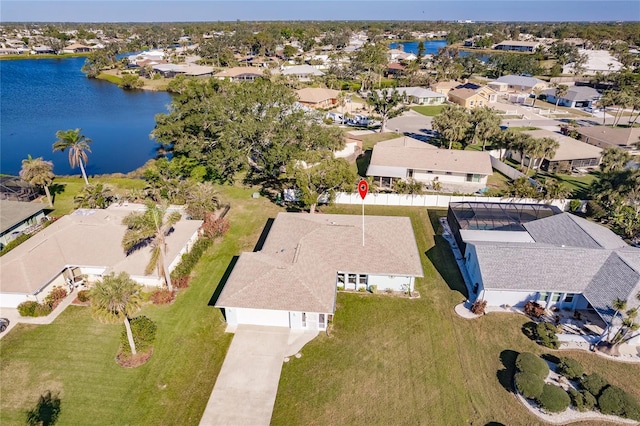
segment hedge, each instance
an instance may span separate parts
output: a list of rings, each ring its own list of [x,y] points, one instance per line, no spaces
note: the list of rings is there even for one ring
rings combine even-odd
[[[633,419],[636,420],[640,420],[640,404],[630,395],[623,390],[615,386],[607,386],[602,392],[602,393],[598,399],[598,405],[602,414],[610,414]]]
[[[589,411],[593,410],[597,406],[597,401],[595,397],[589,392],[585,390],[579,391],[574,389],[570,389],[569,392],[573,406],[580,412]]]
[[[556,372],[561,375],[571,380],[578,379],[583,376],[584,372],[584,368],[579,362],[571,358],[566,357],[562,357],[556,367]]]
[[[144,351],[152,345],[155,339],[157,328],[156,324],[152,320],[145,316],[139,316],[130,320],[130,324],[134,342],[137,351]],[[131,353],[131,351],[125,327],[123,323],[120,342],[121,341],[122,352],[127,353]]]
[[[557,386],[549,384],[544,384],[541,395],[537,399],[538,402],[544,410],[553,413],[557,413],[562,412],[568,408],[571,401],[569,396],[565,390]]]
[[[591,393],[594,397],[599,397],[601,393],[609,384],[605,379],[596,373],[592,373],[594,374],[587,375],[582,378],[580,382],[582,388]]]
[[[514,378],[515,384],[517,389],[525,398],[534,399],[538,398],[542,393],[544,384],[544,380],[538,376],[529,372],[523,371],[516,373]]]
[[[528,372],[540,378],[540,379],[544,379],[549,373],[549,368],[547,363],[543,359],[536,355],[532,353],[527,352],[523,352],[518,355],[516,359],[516,368],[521,372]]]
[[[182,255],[181,261],[171,273],[171,278],[176,278],[189,275],[190,273],[206,250],[211,245],[212,241],[208,238],[200,238],[193,246],[189,252]]]

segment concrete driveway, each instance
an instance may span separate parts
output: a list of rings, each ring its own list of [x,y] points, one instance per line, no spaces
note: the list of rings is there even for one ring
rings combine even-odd
[[[433,135],[431,125],[432,117],[426,116],[411,110],[410,110],[403,113],[402,115],[389,120],[386,125],[386,131],[395,131],[424,141]]]
[[[284,357],[297,352],[307,342],[317,336],[317,332],[295,334],[288,328],[239,325],[237,329],[199,425],[249,425],[253,426],[269,425],[275,400]]]

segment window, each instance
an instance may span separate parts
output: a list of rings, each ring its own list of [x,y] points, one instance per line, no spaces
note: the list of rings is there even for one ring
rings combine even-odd
[[[561,293],[554,293],[552,296],[552,302],[557,302],[559,301],[561,297]]]
[[[427,174],[431,174],[434,172],[430,170],[427,170],[426,172]]]
[[[368,276],[366,275],[360,275],[359,274],[358,279],[359,286],[367,286],[367,280]]]
[[[356,274],[349,274],[348,277],[348,283],[355,286],[356,282]]]
[[[574,298],[575,295],[570,293],[568,294],[566,294],[564,301],[565,303],[569,303],[573,302]]]
[[[302,327],[306,327],[307,323],[306,325],[306,313],[303,312],[302,314],[302,318],[301,323],[302,321]]]
[[[325,318],[325,314],[319,314],[318,327],[321,329],[325,329],[326,327]]]
[[[414,170],[412,169],[407,169],[407,178],[413,178]]]
[[[337,276],[337,285],[340,286],[344,286],[345,282],[345,275],[342,273],[338,273]]]
[[[548,300],[549,294],[546,292],[543,292],[539,293],[538,301],[542,302],[546,302]]]
[[[481,176],[482,175],[476,174],[467,174],[466,177],[466,181],[469,182],[480,182]]]
[[[470,101],[470,106],[474,106],[474,101]]]

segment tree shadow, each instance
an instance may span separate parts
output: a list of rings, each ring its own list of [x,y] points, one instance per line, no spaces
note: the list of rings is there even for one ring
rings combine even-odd
[[[460,292],[465,298],[469,298],[468,290],[457,264],[453,253],[449,244],[444,237],[440,236],[441,228],[439,221],[439,217],[436,212],[429,210],[428,212],[431,223],[436,234],[434,237],[435,245],[426,251],[425,254],[429,259],[435,268],[445,281],[451,290]]]
[[[61,409],[61,401],[58,394],[53,394],[48,390],[40,396],[38,402],[34,408],[27,412],[26,420],[26,424],[30,426],[42,425],[43,426],[53,425],[57,422]]]
[[[492,421],[487,423],[486,422],[485,426],[505,426],[504,424],[499,422]]]
[[[524,323],[521,329],[521,330],[526,337],[530,339],[535,341],[536,337],[535,331],[536,327],[536,323],[532,321],[531,321]]]
[[[560,359],[558,356],[548,353],[541,355],[541,357],[546,361],[554,364],[558,364],[560,363]]]
[[[498,370],[496,375],[498,380],[503,387],[509,392],[515,393],[515,390],[513,386],[513,379],[516,369],[515,362],[519,352],[507,349],[500,352],[500,359],[503,365],[502,369]]]
[[[364,153],[357,157],[356,162],[359,177],[366,177],[366,173],[371,160],[372,149],[367,149]]]
[[[55,205],[56,196],[65,192],[66,186],[66,184],[53,183],[49,186],[49,190],[52,197],[52,201]]]

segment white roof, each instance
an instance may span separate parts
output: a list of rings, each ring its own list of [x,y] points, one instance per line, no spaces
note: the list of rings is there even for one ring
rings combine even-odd
[[[115,206],[102,210],[91,210],[81,209],[61,218],[0,258],[0,292],[29,294],[35,293],[63,271],[66,266],[79,266],[105,268],[107,273],[124,271],[133,276],[143,276],[150,254],[149,248],[142,248],[126,256],[121,244],[126,228],[122,223],[123,218],[133,211],[144,211],[145,205],[131,204],[127,206]],[[174,231],[167,237],[168,265],[172,262],[186,243],[201,226],[202,221],[183,219],[174,226]]]
[[[445,98],[445,95],[425,88],[419,87],[399,87],[395,89],[401,94],[408,96],[412,96],[420,98]]]
[[[308,65],[300,65],[286,68],[282,70],[281,74],[286,75],[308,75],[321,76],[325,74],[316,68],[312,66]]]

